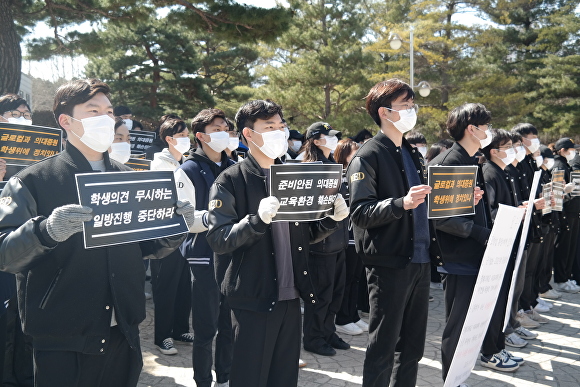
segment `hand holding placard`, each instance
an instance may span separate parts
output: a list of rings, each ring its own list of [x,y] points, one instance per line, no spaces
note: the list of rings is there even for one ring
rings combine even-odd
[[[175,211],[177,215],[179,215],[183,216],[185,220],[187,225],[193,225],[195,221],[195,210],[194,206],[188,201],[186,200],[180,201],[182,200],[178,200],[176,204],[177,208]]]
[[[403,206],[405,210],[414,209],[424,202],[427,195],[431,193],[431,187],[428,185],[419,185],[411,187],[407,194],[403,199]]]
[[[272,220],[276,215],[277,212],[280,207],[280,203],[278,199],[273,196],[268,196],[270,197],[263,198],[260,202],[258,209],[258,214],[261,220],[266,224],[270,224]]]
[[[76,204],[71,204],[55,208],[51,214],[47,219],[46,227],[49,235],[55,242],[64,242],[74,234],[83,230],[83,222],[90,221],[92,218],[92,214],[93,210],[89,207]]]
[[[346,202],[340,193],[338,193],[334,203],[334,213],[331,215],[329,215],[330,218],[338,222],[341,221],[346,218],[349,214],[349,209],[347,205],[346,206]]]
[[[474,191],[474,206],[478,206],[477,205],[482,198],[484,193],[484,189],[483,191],[479,186],[475,186]]]

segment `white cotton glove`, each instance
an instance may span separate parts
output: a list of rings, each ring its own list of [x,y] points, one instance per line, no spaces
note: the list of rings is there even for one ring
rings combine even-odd
[[[575,186],[576,185],[572,182],[567,184],[566,184],[564,188],[564,193],[570,193],[574,190]]]
[[[273,217],[275,217],[280,206],[279,200],[273,196],[268,196],[270,197],[263,198],[260,202],[258,209],[258,214],[260,218],[264,223],[269,224],[271,223]]]
[[[196,210],[194,214],[194,220],[193,224],[189,227],[189,232],[192,233],[200,233],[208,230],[208,211],[206,210]]]
[[[176,208],[175,212],[177,215],[181,215],[183,216],[185,220],[187,225],[193,225],[195,220],[195,209],[193,205],[187,200],[178,200],[176,204],[177,208]]]
[[[334,203],[334,213],[331,215],[329,215],[330,218],[338,222],[341,221],[346,218],[349,214],[349,209],[347,205],[345,200],[340,193],[338,193]]]
[[[64,242],[74,234],[83,230],[83,222],[90,221],[92,218],[92,209],[89,207],[83,206],[76,204],[70,204],[55,208],[51,214],[47,219],[46,228],[49,235],[55,242]]]

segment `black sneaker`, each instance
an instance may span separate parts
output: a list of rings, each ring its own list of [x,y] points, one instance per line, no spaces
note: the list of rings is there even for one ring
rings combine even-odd
[[[172,338],[166,338],[168,339],[163,340],[162,344],[157,346],[160,352],[166,355],[174,355],[178,353],[177,349],[174,347]]]
[[[188,332],[187,332],[175,337],[173,337],[174,342],[180,344],[189,344],[193,343],[194,339],[194,335],[192,333]]]
[[[339,337],[335,337],[329,344],[334,348],[336,349],[345,350],[350,349],[350,345],[343,340],[343,339]]]
[[[319,355],[326,356],[333,356],[337,353],[336,352],[329,344],[325,343],[319,347],[315,348],[306,347],[306,345],[304,348],[306,351],[314,353]]]

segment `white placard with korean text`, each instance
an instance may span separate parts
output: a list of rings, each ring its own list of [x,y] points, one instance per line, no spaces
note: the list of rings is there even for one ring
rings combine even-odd
[[[466,318],[454,356],[445,382],[444,387],[456,387],[468,379],[480,353],[481,346],[493,312],[513,246],[525,209],[508,206],[500,205],[495,220],[494,224],[484,255]]]

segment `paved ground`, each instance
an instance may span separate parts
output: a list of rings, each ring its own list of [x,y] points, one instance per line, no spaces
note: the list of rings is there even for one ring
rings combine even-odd
[[[564,294],[563,298],[556,302],[551,312],[544,315],[552,320],[537,330],[540,338],[531,341],[524,349],[511,351],[525,358],[526,362],[515,374],[506,374],[492,371],[477,365],[467,383],[471,386],[491,387],[504,386],[530,387],[535,386],[580,387],[580,294],[574,295]],[[301,357],[309,364],[300,371],[299,386],[304,387],[333,386],[358,386],[362,384],[362,369],[368,334],[356,336],[341,335],[351,346],[351,350],[341,351],[334,357],[323,357],[303,351]],[[141,326],[141,331],[144,365],[140,380],[139,387],[151,386],[160,387],[186,386],[191,387],[195,386],[191,366],[191,347],[178,345],[179,354],[172,356],[164,356],[153,346],[153,305],[150,299],[147,303],[147,318]],[[430,305],[430,313],[427,331],[427,340],[424,357],[419,368],[417,386],[442,386],[440,356],[440,339],[444,324],[443,299],[443,292],[439,290],[431,290],[435,300]]]

